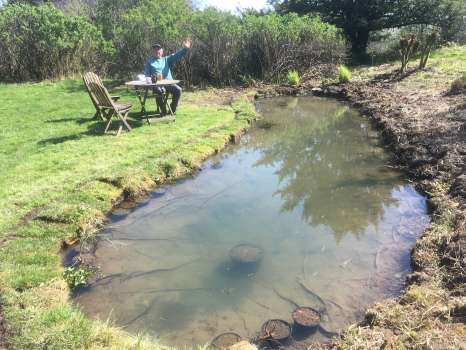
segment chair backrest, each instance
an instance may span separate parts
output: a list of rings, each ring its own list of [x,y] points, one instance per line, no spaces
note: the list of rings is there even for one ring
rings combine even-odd
[[[83,77],[84,82],[91,98],[96,107],[105,108],[115,108],[113,101],[109,94],[107,90],[104,86],[101,80],[96,74],[92,72],[87,72]]]

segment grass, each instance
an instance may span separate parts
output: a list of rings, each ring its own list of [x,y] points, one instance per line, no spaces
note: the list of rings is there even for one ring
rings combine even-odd
[[[225,104],[216,91],[183,94],[176,123],[147,125],[133,113],[130,123],[135,129],[118,137],[102,134],[104,124],[93,119],[93,107],[80,81],[69,80],[56,83],[46,82],[31,84],[0,84],[2,98],[0,126],[0,243],[0,304],[12,335],[9,340],[14,349],[157,349],[161,346],[151,339],[129,335],[105,323],[89,320],[68,301],[69,290],[63,278],[60,249],[63,244],[92,236],[104,222],[105,216],[117,199],[123,197],[137,197],[160,183],[186,175],[196,169],[206,157],[224,146],[229,137],[247,126],[248,120],[254,117],[253,107],[245,96],[232,92],[228,98],[234,98],[234,104]],[[119,88],[111,92],[122,95],[122,101],[132,101],[134,111],[138,111],[139,104],[132,92]]]
[[[341,83],[345,83],[350,82],[352,78],[352,74],[348,67],[347,67],[344,65],[340,65],[337,67],[338,71],[338,81]]]
[[[288,84],[292,85],[290,86],[295,86],[299,85],[301,79],[300,78],[299,73],[295,70],[291,70],[287,72],[287,76],[286,76]]]
[[[436,85],[434,86],[443,88],[448,85],[466,71],[466,46],[452,44],[452,45],[433,51],[429,60],[428,60],[426,69],[417,71],[405,79],[408,81],[422,83],[428,82]],[[361,66],[356,69],[355,73],[361,81],[382,73],[400,68],[401,64],[399,61],[393,61],[382,65],[370,66]],[[413,58],[408,65],[407,71],[418,67],[419,63],[419,58]]]

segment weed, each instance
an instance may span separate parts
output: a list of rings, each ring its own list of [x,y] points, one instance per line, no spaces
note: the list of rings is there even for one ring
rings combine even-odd
[[[352,78],[352,74],[348,67],[347,67],[344,65],[339,65],[338,68],[338,81],[341,83],[345,83],[350,82]]]
[[[295,70],[290,70],[289,72],[288,70],[287,76],[286,76],[288,84],[295,86],[299,85],[300,81],[300,77],[298,72]]]
[[[76,266],[65,267],[63,274],[64,279],[67,283],[70,289],[73,289],[80,286],[85,286],[87,283],[89,278],[93,275],[94,271],[92,268],[85,266],[76,267]]]

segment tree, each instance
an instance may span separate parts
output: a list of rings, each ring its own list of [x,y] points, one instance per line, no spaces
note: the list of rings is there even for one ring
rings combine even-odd
[[[279,12],[296,12],[302,14],[313,12],[319,12],[325,20],[343,29],[351,43],[353,58],[361,58],[365,55],[370,32],[388,28],[394,28],[419,24],[429,24],[439,26],[444,32],[452,32],[451,26],[455,26],[463,16],[465,5],[464,0],[353,0],[270,0]]]

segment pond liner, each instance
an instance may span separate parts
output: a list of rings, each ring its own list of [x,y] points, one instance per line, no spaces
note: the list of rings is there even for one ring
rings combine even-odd
[[[238,343],[244,339],[239,335],[239,334],[231,332],[227,332],[219,335],[213,339],[210,343],[210,347],[212,347],[216,349],[223,350],[227,349],[231,346]]]

